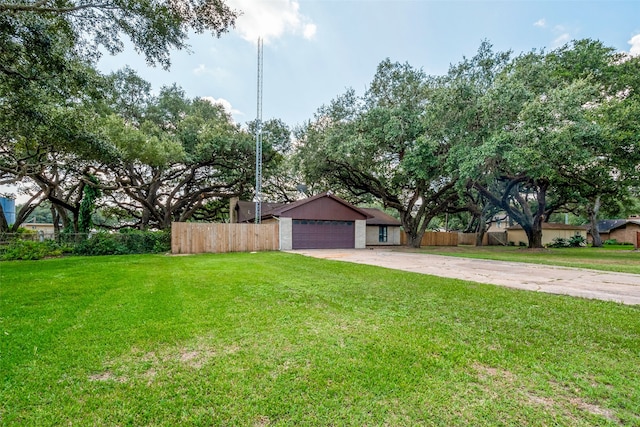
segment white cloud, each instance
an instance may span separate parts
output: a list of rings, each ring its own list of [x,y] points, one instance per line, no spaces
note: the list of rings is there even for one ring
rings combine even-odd
[[[559,47],[564,45],[570,41],[571,41],[571,37],[569,33],[563,33],[555,39],[554,38],[553,44],[555,47]]]
[[[200,76],[206,74],[207,72],[206,66],[203,64],[199,64],[198,67],[193,70],[193,73],[196,75]]]
[[[208,96],[200,98],[208,101],[212,104],[216,105],[221,105],[228,114],[233,115],[245,115],[241,111],[233,108],[231,103],[227,100],[223,98],[219,98],[217,99],[213,97]]]
[[[628,42],[631,46],[630,50],[630,54],[634,56],[640,56],[640,34],[636,34],[638,35],[633,36]]]
[[[537,27],[542,27],[542,28],[546,27],[546,20],[543,18],[534,23],[533,25]]]
[[[317,31],[317,27],[314,23],[309,23],[304,26],[303,35],[305,39],[312,39],[315,35]]]
[[[223,80],[229,78],[230,74],[229,71],[221,67],[217,67],[211,68],[208,67],[204,64],[200,64],[192,70],[193,74],[197,76],[210,76],[216,79]]]
[[[261,36],[266,44],[280,37],[287,33],[301,35],[306,39],[312,39],[317,31],[316,25],[307,17],[301,14],[299,10],[299,3],[294,0],[230,0],[229,5],[233,8],[241,11],[242,15],[236,20],[236,30],[244,39],[255,43]]]

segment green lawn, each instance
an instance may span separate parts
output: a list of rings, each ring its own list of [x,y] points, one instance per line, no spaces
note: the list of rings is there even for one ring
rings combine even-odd
[[[640,425],[640,307],[509,289],[277,252],[173,257],[161,255],[53,259],[0,263],[0,424],[27,426],[70,425],[216,425],[235,426],[306,425],[402,426],[425,425],[476,425],[549,426]]]
[[[488,259],[517,262],[521,262],[582,268],[640,274],[640,251],[633,251],[633,246],[627,246],[620,245],[613,248],[553,248],[537,250],[515,247],[492,246],[480,247],[469,246],[447,247],[423,247],[418,251],[433,254],[472,258]]]

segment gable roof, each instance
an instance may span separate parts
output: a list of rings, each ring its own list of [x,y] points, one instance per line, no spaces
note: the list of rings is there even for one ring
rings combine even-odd
[[[372,217],[366,220],[366,224],[374,226],[379,225],[396,226],[400,226],[403,224],[395,218],[376,208],[360,208],[361,210],[366,212],[372,216]]]
[[[613,220],[604,220],[598,221],[598,231],[602,233],[607,233],[614,229],[621,227],[625,225],[627,221],[624,219],[615,219]]]
[[[336,196],[329,192],[325,192],[317,195],[288,204],[284,204],[284,205],[277,208],[270,212],[270,216],[282,216],[282,214],[299,207],[315,201],[322,198],[329,198],[361,214],[367,218],[371,217],[371,215],[359,208]],[[265,215],[263,213],[263,218]]]
[[[604,220],[598,221],[598,231],[601,233],[608,233],[616,229],[626,226],[627,224],[631,224],[640,225],[640,219],[616,219],[612,220]]]
[[[318,200],[322,198],[328,198],[360,214],[366,219],[374,217],[367,212],[328,192],[320,194],[291,203],[267,203],[263,202],[261,208],[262,212],[261,219],[285,216],[290,211]],[[238,213],[238,222],[249,222],[255,220],[255,202],[239,201],[237,205]]]

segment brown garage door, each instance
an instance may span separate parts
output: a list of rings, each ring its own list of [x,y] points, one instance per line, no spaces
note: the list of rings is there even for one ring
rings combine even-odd
[[[354,221],[333,221],[311,220],[293,220],[292,229],[292,245],[293,249],[313,249],[342,248],[355,248],[355,228]]]

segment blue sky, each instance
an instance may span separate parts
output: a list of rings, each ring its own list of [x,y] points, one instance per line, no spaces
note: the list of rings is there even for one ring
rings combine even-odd
[[[257,36],[265,38],[264,63],[263,119],[279,118],[294,127],[310,119],[318,108],[349,88],[353,88],[360,94],[364,93],[375,72],[377,64],[388,57],[393,61],[407,62],[429,74],[445,74],[450,64],[473,55],[483,39],[489,40],[496,50],[512,50],[515,54],[537,48],[554,49],[573,39],[588,38],[597,39],[620,51],[640,53],[640,0],[578,1],[530,0],[526,1],[448,0],[227,0],[231,6],[243,12],[235,28],[218,39],[208,35],[193,35],[190,39],[191,53],[177,51],[172,54],[172,66],[169,71],[148,67],[142,58],[130,49],[116,56],[103,56],[99,68],[108,73],[129,64],[157,90],[162,86],[176,83],[184,89],[188,97],[206,97],[225,104],[237,122],[244,123],[256,117]]]

